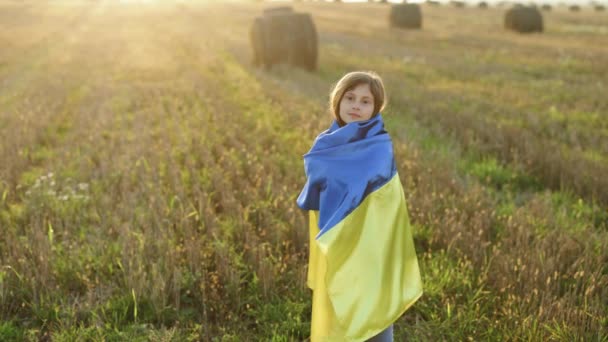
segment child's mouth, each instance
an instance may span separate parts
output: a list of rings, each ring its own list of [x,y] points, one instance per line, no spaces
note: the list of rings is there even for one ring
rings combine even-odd
[[[348,113],[348,115],[354,118],[361,118],[361,115],[354,113]]]

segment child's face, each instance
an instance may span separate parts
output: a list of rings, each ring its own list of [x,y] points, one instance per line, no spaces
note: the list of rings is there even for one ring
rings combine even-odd
[[[371,92],[369,84],[359,84],[352,89],[345,92],[340,102],[339,113],[341,119],[347,124],[352,122],[369,120],[372,117],[374,108],[374,98]]]

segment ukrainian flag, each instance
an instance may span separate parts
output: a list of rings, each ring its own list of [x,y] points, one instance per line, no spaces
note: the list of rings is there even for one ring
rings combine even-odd
[[[354,122],[341,127],[335,121],[329,129],[318,136],[309,152],[304,157],[307,181],[297,201],[299,207],[309,211],[310,249],[307,285],[313,290],[313,306],[311,326],[311,341],[364,341],[380,333],[397,320],[422,294],[422,285],[403,188],[396,169],[391,140],[384,128],[383,117],[379,114],[368,121]]]

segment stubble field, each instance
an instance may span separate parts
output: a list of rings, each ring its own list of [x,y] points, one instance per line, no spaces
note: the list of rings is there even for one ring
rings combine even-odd
[[[319,69],[312,73],[282,65],[269,70],[252,67],[249,26],[269,3],[63,1],[47,2],[1,2],[0,8],[0,340],[303,341],[309,336],[311,293],[305,286],[308,238],[306,217],[294,204],[304,181],[302,158],[316,135],[331,124],[326,109],[330,85],[350,70],[375,70],[384,78],[390,102],[383,116],[393,138],[398,169],[404,184],[426,293],[396,324],[396,341],[481,340],[608,341],[608,155],[608,14],[587,9],[575,13],[559,7],[544,13],[546,33],[522,36],[502,29],[503,8],[484,9],[423,6],[423,30],[407,31],[388,28],[388,4],[294,3],[294,9],[312,13],[319,35]]]

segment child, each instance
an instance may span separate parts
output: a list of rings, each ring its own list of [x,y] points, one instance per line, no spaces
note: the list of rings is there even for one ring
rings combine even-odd
[[[307,285],[313,290],[311,329],[311,341],[392,341],[393,324],[422,294],[422,287],[403,190],[396,168],[391,140],[384,128],[381,112],[385,105],[385,92],[381,78],[374,72],[350,72],[340,79],[330,94],[330,109],[335,119],[330,128],[319,135],[304,158],[307,181],[297,200],[298,207],[309,211],[310,253]]]

